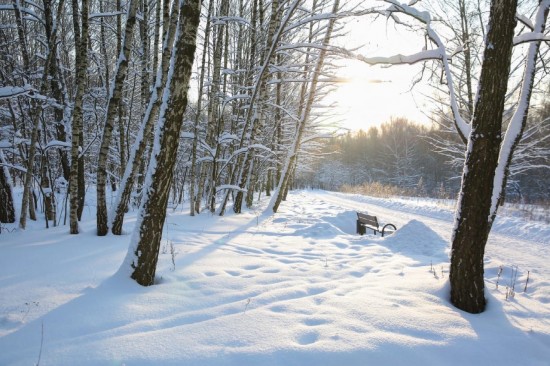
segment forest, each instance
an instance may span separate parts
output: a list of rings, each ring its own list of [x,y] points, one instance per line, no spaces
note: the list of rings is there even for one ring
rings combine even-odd
[[[383,197],[394,196],[429,197],[451,199],[456,198],[460,188],[460,178],[464,161],[463,151],[459,147],[460,143],[456,134],[438,125],[431,127],[418,124],[403,118],[394,118],[378,127],[372,127],[366,132],[362,130],[347,133],[324,142],[320,145],[321,158],[317,158],[299,168],[295,183],[296,188],[311,188],[362,193]],[[515,168],[508,183],[506,194],[507,202],[522,203],[533,203],[547,206],[550,201],[548,158],[549,144],[548,117],[544,108],[533,113],[529,123],[533,127],[531,135],[523,139],[524,146],[536,147],[537,151],[531,151],[521,159],[520,154],[516,156]]]
[[[13,0],[0,5],[0,221],[26,228],[27,222],[43,215],[47,226],[68,225],[71,234],[77,234],[87,195],[94,190],[97,235],[120,234],[129,204],[141,209],[125,264],[133,270],[131,277],[142,285],[153,285],[161,235],[168,203],[185,204],[192,216],[208,211],[222,216],[228,208],[239,214],[264,192],[273,197],[268,208],[275,213],[292,185],[339,189],[345,184],[381,183],[427,195],[456,197],[459,206],[453,241],[453,263],[459,263],[472,240],[478,246],[467,267],[451,267],[452,303],[469,312],[484,310],[482,270],[478,272],[486,240],[499,207],[507,198],[541,203],[548,200],[548,115],[543,103],[548,87],[546,68],[548,57],[546,26],[549,3],[510,0],[442,2],[437,0],[423,1],[341,2],[337,0],[151,0],[41,0]],[[324,98],[339,87],[339,61],[352,58],[375,67],[422,64],[421,72],[411,76],[411,85],[428,84],[434,112],[434,127],[420,127],[400,118],[353,136],[334,126]],[[391,27],[401,27],[424,40],[424,47],[409,54],[372,55],[366,47],[347,45],[347,20],[358,18],[367,23],[382,19]],[[14,190],[21,189],[21,203],[15,204]]]

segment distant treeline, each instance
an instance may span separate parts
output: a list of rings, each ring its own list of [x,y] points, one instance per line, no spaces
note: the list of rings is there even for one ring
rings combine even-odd
[[[441,198],[455,198],[459,191],[465,147],[452,130],[438,125],[428,127],[411,122],[404,118],[395,118],[377,127],[372,127],[366,131],[351,132],[324,142],[321,148],[322,158],[304,167],[296,178],[295,186],[319,188],[329,190],[359,191],[366,194],[386,196],[395,195],[436,197]],[[523,142],[527,156],[518,156],[507,190],[507,199],[511,201],[534,202],[548,202],[550,198],[550,164],[548,158],[550,145],[547,122],[539,118],[540,112],[531,119],[541,128],[533,129],[530,136]]]

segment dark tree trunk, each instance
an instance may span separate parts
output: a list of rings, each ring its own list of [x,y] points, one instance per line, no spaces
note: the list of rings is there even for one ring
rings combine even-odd
[[[84,157],[82,156],[78,159],[77,166],[77,217],[79,222],[81,220],[85,202],[86,187],[85,186],[85,168]],[[83,133],[82,129],[79,134],[79,141],[82,142],[84,141]]]
[[[180,13],[179,34],[175,47],[176,52],[171,57],[175,57],[174,72],[170,82],[170,95],[167,103],[168,107],[161,112],[165,122],[160,131],[159,142],[161,147],[155,155],[156,167],[150,170],[151,174],[151,182],[146,191],[143,206],[140,213],[140,222],[137,228],[138,240],[135,247],[131,247],[129,257],[132,261],[131,266],[133,270],[131,277],[143,286],[153,285],[154,280],[166,210],[178,148],[180,132],[187,103],[187,93],[189,85],[196,46],[196,38],[200,15],[200,0],[188,0],[183,3]]]
[[[106,197],[107,166],[113,128],[114,128],[115,118],[118,112],[120,123],[120,127],[121,143],[124,144],[124,129],[122,119],[119,108],[122,102],[122,95],[124,82],[126,79],[129,62],[131,55],[133,43],[133,29],[137,19],[136,15],[138,2],[137,0],[132,0],[129,4],[125,28],[124,39],[121,44],[122,33],[118,32],[117,38],[119,53],[119,57],[115,73],[115,79],[110,91],[105,114],[106,118],[98,159],[97,168],[97,210],[96,214],[97,226],[97,236],[105,236],[108,232],[108,219]],[[121,150],[121,160],[125,152]]]
[[[491,209],[494,178],[502,139],[501,135],[503,110],[511,59],[512,43],[516,22],[515,15],[518,0],[492,0],[491,10],[481,75],[479,93],[476,104],[462,181],[462,185],[452,242],[450,278],[451,288],[451,302],[458,308],[471,313],[479,313],[484,311],[486,303],[484,295],[484,250],[492,224]]]
[[[83,206],[83,192],[80,191],[80,180],[84,178],[83,159],[80,155],[83,143],[83,99],[85,91],[86,75],[87,66],[88,30],[88,19],[89,5],[88,0],[81,0],[82,12],[82,34],[80,31],[80,25],[78,15],[78,1],[72,0],[73,20],[76,56],[76,92],[74,103],[72,121],[72,137],[71,158],[70,181],[69,185],[70,193],[70,234],[79,234],[78,221],[81,217]]]
[[[165,24],[169,27],[165,31],[161,62],[161,70],[160,79],[155,81],[155,85],[149,98],[150,99],[142,121],[142,130],[137,136],[121,182],[121,189],[115,203],[115,208],[112,221],[112,232],[116,235],[121,235],[124,215],[127,211],[128,204],[130,199],[136,175],[139,175],[138,184],[140,188],[143,184],[143,174],[146,169],[148,159],[145,153],[147,147],[151,139],[151,135],[154,125],[155,119],[158,115],[162,100],[162,96],[168,72],[170,60],[170,51],[174,42],[177,20],[179,12],[178,8],[174,4],[169,21]],[[165,2],[164,9],[164,13],[169,13],[169,4]]]
[[[14,223],[16,219],[14,205],[13,200],[12,189],[9,181],[10,177],[6,167],[1,164],[6,164],[2,151],[0,151],[0,223]]]

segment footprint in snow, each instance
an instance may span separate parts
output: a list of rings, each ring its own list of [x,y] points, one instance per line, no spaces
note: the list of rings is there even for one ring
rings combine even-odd
[[[227,270],[225,272],[230,275],[236,277],[234,276],[239,276],[241,273],[239,271]]]
[[[262,270],[262,273],[279,273],[280,271],[280,269],[274,268],[270,268]]]
[[[309,331],[304,333],[300,334],[296,337],[296,342],[301,345],[307,345],[315,343],[319,339],[319,335],[317,332],[313,331]]]
[[[365,276],[365,273],[364,273],[357,271],[353,271],[349,273],[352,276],[357,278],[361,278]]]
[[[246,265],[248,266],[244,266],[243,269],[246,270],[255,270],[261,267],[258,265]]]
[[[317,318],[312,318],[310,319],[306,319],[302,322],[306,325],[309,326],[317,326],[325,324],[327,324],[329,321],[325,319]]]

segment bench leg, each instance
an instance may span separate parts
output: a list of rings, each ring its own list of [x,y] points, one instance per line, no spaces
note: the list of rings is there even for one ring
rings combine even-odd
[[[365,228],[361,224],[359,220],[357,220],[356,223],[356,232],[361,235],[364,235],[365,233]]]

